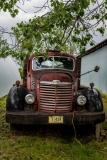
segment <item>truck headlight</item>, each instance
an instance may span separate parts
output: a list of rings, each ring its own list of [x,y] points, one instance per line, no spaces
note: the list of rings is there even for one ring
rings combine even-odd
[[[86,104],[87,100],[85,96],[81,95],[77,98],[77,101],[78,105],[82,106]]]
[[[35,98],[32,94],[28,94],[25,96],[25,100],[27,104],[33,104],[35,100]]]

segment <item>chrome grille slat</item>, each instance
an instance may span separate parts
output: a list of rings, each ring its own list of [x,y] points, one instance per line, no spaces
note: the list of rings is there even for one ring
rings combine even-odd
[[[69,100],[71,97],[72,96],[66,97],[64,96],[63,100]],[[60,97],[58,97],[57,100],[59,101],[60,100],[61,101]],[[65,99],[65,98],[66,98],[67,99]]]
[[[41,97],[40,101],[45,103],[44,100],[46,100],[47,97],[45,98],[46,97],[42,98]],[[49,101],[48,102],[56,101],[55,100],[51,98],[47,100]]]
[[[53,105],[54,107],[55,103],[53,103],[49,104],[51,103],[41,103],[41,107],[43,105],[52,106]]]
[[[65,107],[67,108],[58,107],[58,110],[62,109],[61,110],[63,109],[64,110],[69,110],[69,106]]]
[[[40,82],[39,85],[40,88],[39,89],[40,97],[39,95],[40,100],[39,107],[40,111],[51,112],[67,112],[71,110],[72,108],[73,93],[72,88],[72,84],[69,82],[70,83],[62,82],[62,84],[54,84],[51,82]]]
[[[40,97],[45,97],[50,96],[51,97],[56,95],[54,93],[50,95],[49,93],[45,95],[44,96],[44,91],[43,94],[39,94],[42,96]]]
[[[56,103],[51,103],[50,105],[49,103],[41,103],[41,106],[46,105],[46,106],[55,106]],[[59,104],[57,103],[57,106],[65,106],[66,107],[67,105],[70,105],[70,103],[64,103],[64,104],[62,104],[61,103]],[[66,106],[65,106],[66,105]]]
[[[40,106],[44,108],[48,108],[52,109],[53,108],[54,110],[54,105],[52,106],[48,105],[50,106],[46,105],[42,105]]]
[[[67,102],[59,102],[58,104],[58,102],[55,104],[59,105],[63,105],[67,104],[65,105],[69,104],[70,106],[70,101],[65,101]]]

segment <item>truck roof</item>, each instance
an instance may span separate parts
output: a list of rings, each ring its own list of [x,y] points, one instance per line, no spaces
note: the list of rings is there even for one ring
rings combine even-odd
[[[51,56],[63,56],[70,57],[74,59],[76,62],[76,57],[75,56],[71,54],[58,51],[54,50],[55,51],[51,50],[49,52],[45,53],[43,53],[43,52],[38,55],[39,56],[46,56],[44,55]],[[36,56],[36,54],[32,54],[29,58],[30,59]]]

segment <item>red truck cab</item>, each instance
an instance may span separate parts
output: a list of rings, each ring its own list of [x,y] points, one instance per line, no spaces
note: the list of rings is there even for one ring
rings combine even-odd
[[[11,88],[8,95],[6,105],[6,122],[13,124],[37,124],[35,125],[44,124],[42,125],[51,124],[61,124],[72,125],[72,123],[77,124],[95,124],[103,122],[105,119],[105,113],[103,110],[103,105],[101,96],[99,92],[93,87],[93,83],[91,83],[90,87],[81,87],[79,83],[79,76],[78,59],[74,56],[70,54],[64,53],[57,51],[49,51],[47,55],[41,53],[37,58],[34,54],[32,55],[24,61],[24,70],[23,87],[17,81],[16,85]]]

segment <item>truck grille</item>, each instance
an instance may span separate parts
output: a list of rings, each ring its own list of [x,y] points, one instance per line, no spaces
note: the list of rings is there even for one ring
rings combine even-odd
[[[67,112],[71,111],[72,107],[73,95],[72,84],[69,82],[61,82],[57,84],[56,84],[53,82],[47,82],[44,81],[40,82],[38,89],[39,87],[39,97],[38,95],[39,101],[38,106],[40,111],[43,112],[58,112],[62,113],[63,112]]]

